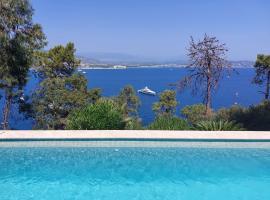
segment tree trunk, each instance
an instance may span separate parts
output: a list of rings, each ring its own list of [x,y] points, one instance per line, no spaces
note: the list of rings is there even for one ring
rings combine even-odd
[[[270,85],[270,70],[267,75],[267,82],[265,95],[265,99],[268,100],[269,99]]]
[[[206,116],[210,116],[211,114],[211,86],[210,77],[207,77],[207,86],[206,97],[205,101],[206,100],[205,104],[206,110],[205,116],[206,114]]]
[[[3,120],[2,127],[3,125],[3,130],[5,130],[9,129],[9,116],[11,107],[12,99],[12,95],[11,95],[7,93],[6,94],[5,105],[3,113]]]

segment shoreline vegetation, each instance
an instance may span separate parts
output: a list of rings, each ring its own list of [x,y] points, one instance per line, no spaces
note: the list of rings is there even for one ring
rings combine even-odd
[[[34,120],[33,129],[42,130],[167,130],[233,131],[270,131],[270,55],[258,54],[256,62],[248,64],[244,61],[235,62],[227,60],[228,49],[225,43],[220,42],[216,37],[205,34],[200,40],[196,40],[191,36],[187,50],[188,65],[172,64],[132,64],[122,65],[102,64],[88,64],[78,59],[74,42],[69,42],[65,45],[57,45],[46,51],[47,40],[41,25],[34,23],[32,19],[34,11],[29,0],[16,0],[15,4],[13,0],[6,0],[0,4],[0,87],[1,93],[0,98],[3,103],[2,107],[1,128],[5,130],[13,129],[10,125],[11,118],[16,116],[11,115],[14,109],[25,117]],[[151,68],[161,67],[168,68],[173,66],[186,69],[187,73],[176,82],[173,89],[161,91],[157,100],[152,106],[152,110],[155,115],[155,119],[148,126],[144,126],[138,112],[141,102],[132,85],[126,85],[117,96],[106,97],[102,93],[102,88],[95,88],[89,89],[87,79],[82,73],[78,73],[78,68],[83,67],[100,67],[108,69],[123,69],[132,67]],[[222,86],[222,79],[234,72],[233,67],[242,67],[245,66],[253,66],[256,74],[249,83],[261,86],[263,99],[259,104],[246,107],[235,105],[217,110],[213,110],[212,104],[216,101],[213,97],[218,88]],[[186,106],[178,114],[176,109],[180,102],[176,98],[177,93],[186,91],[187,89],[191,91],[190,95],[199,95],[203,99],[201,103]],[[28,81],[28,75],[31,68],[39,79],[37,85],[30,95],[25,95],[25,86]]]

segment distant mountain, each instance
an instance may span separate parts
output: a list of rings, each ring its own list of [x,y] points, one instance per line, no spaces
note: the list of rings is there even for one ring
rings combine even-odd
[[[146,57],[135,55],[120,53],[85,53],[83,54],[79,54],[78,57],[81,61],[82,63],[87,64],[92,64],[90,65],[97,64],[111,64],[118,65],[116,64],[129,65],[135,65],[162,64],[185,64],[188,62],[184,59],[181,59],[182,56],[171,58],[148,57]]]

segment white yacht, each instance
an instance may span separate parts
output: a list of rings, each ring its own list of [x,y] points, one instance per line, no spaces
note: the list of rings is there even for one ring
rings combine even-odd
[[[128,66],[120,65],[116,65],[112,67],[114,68],[112,69],[126,69],[127,67]]]
[[[146,87],[137,91],[140,93],[151,95],[156,95],[156,92],[151,90],[146,86]]]

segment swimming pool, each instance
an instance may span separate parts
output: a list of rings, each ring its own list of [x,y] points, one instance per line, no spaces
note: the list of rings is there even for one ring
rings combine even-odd
[[[84,145],[53,147],[37,147],[18,147],[14,148],[4,147],[0,148],[0,200],[18,199],[23,200],[29,199],[48,200],[77,199],[84,200],[88,199],[113,200],[135,199],[158,200],[199,200],[229,200],[243,199],[248,200],[270,200],[270,148],[266,147],[258,148],[236,148],[224,147],[218,148],[214,146],[207,148],[179,146],[169,147],[120,147],[91,147]]]

